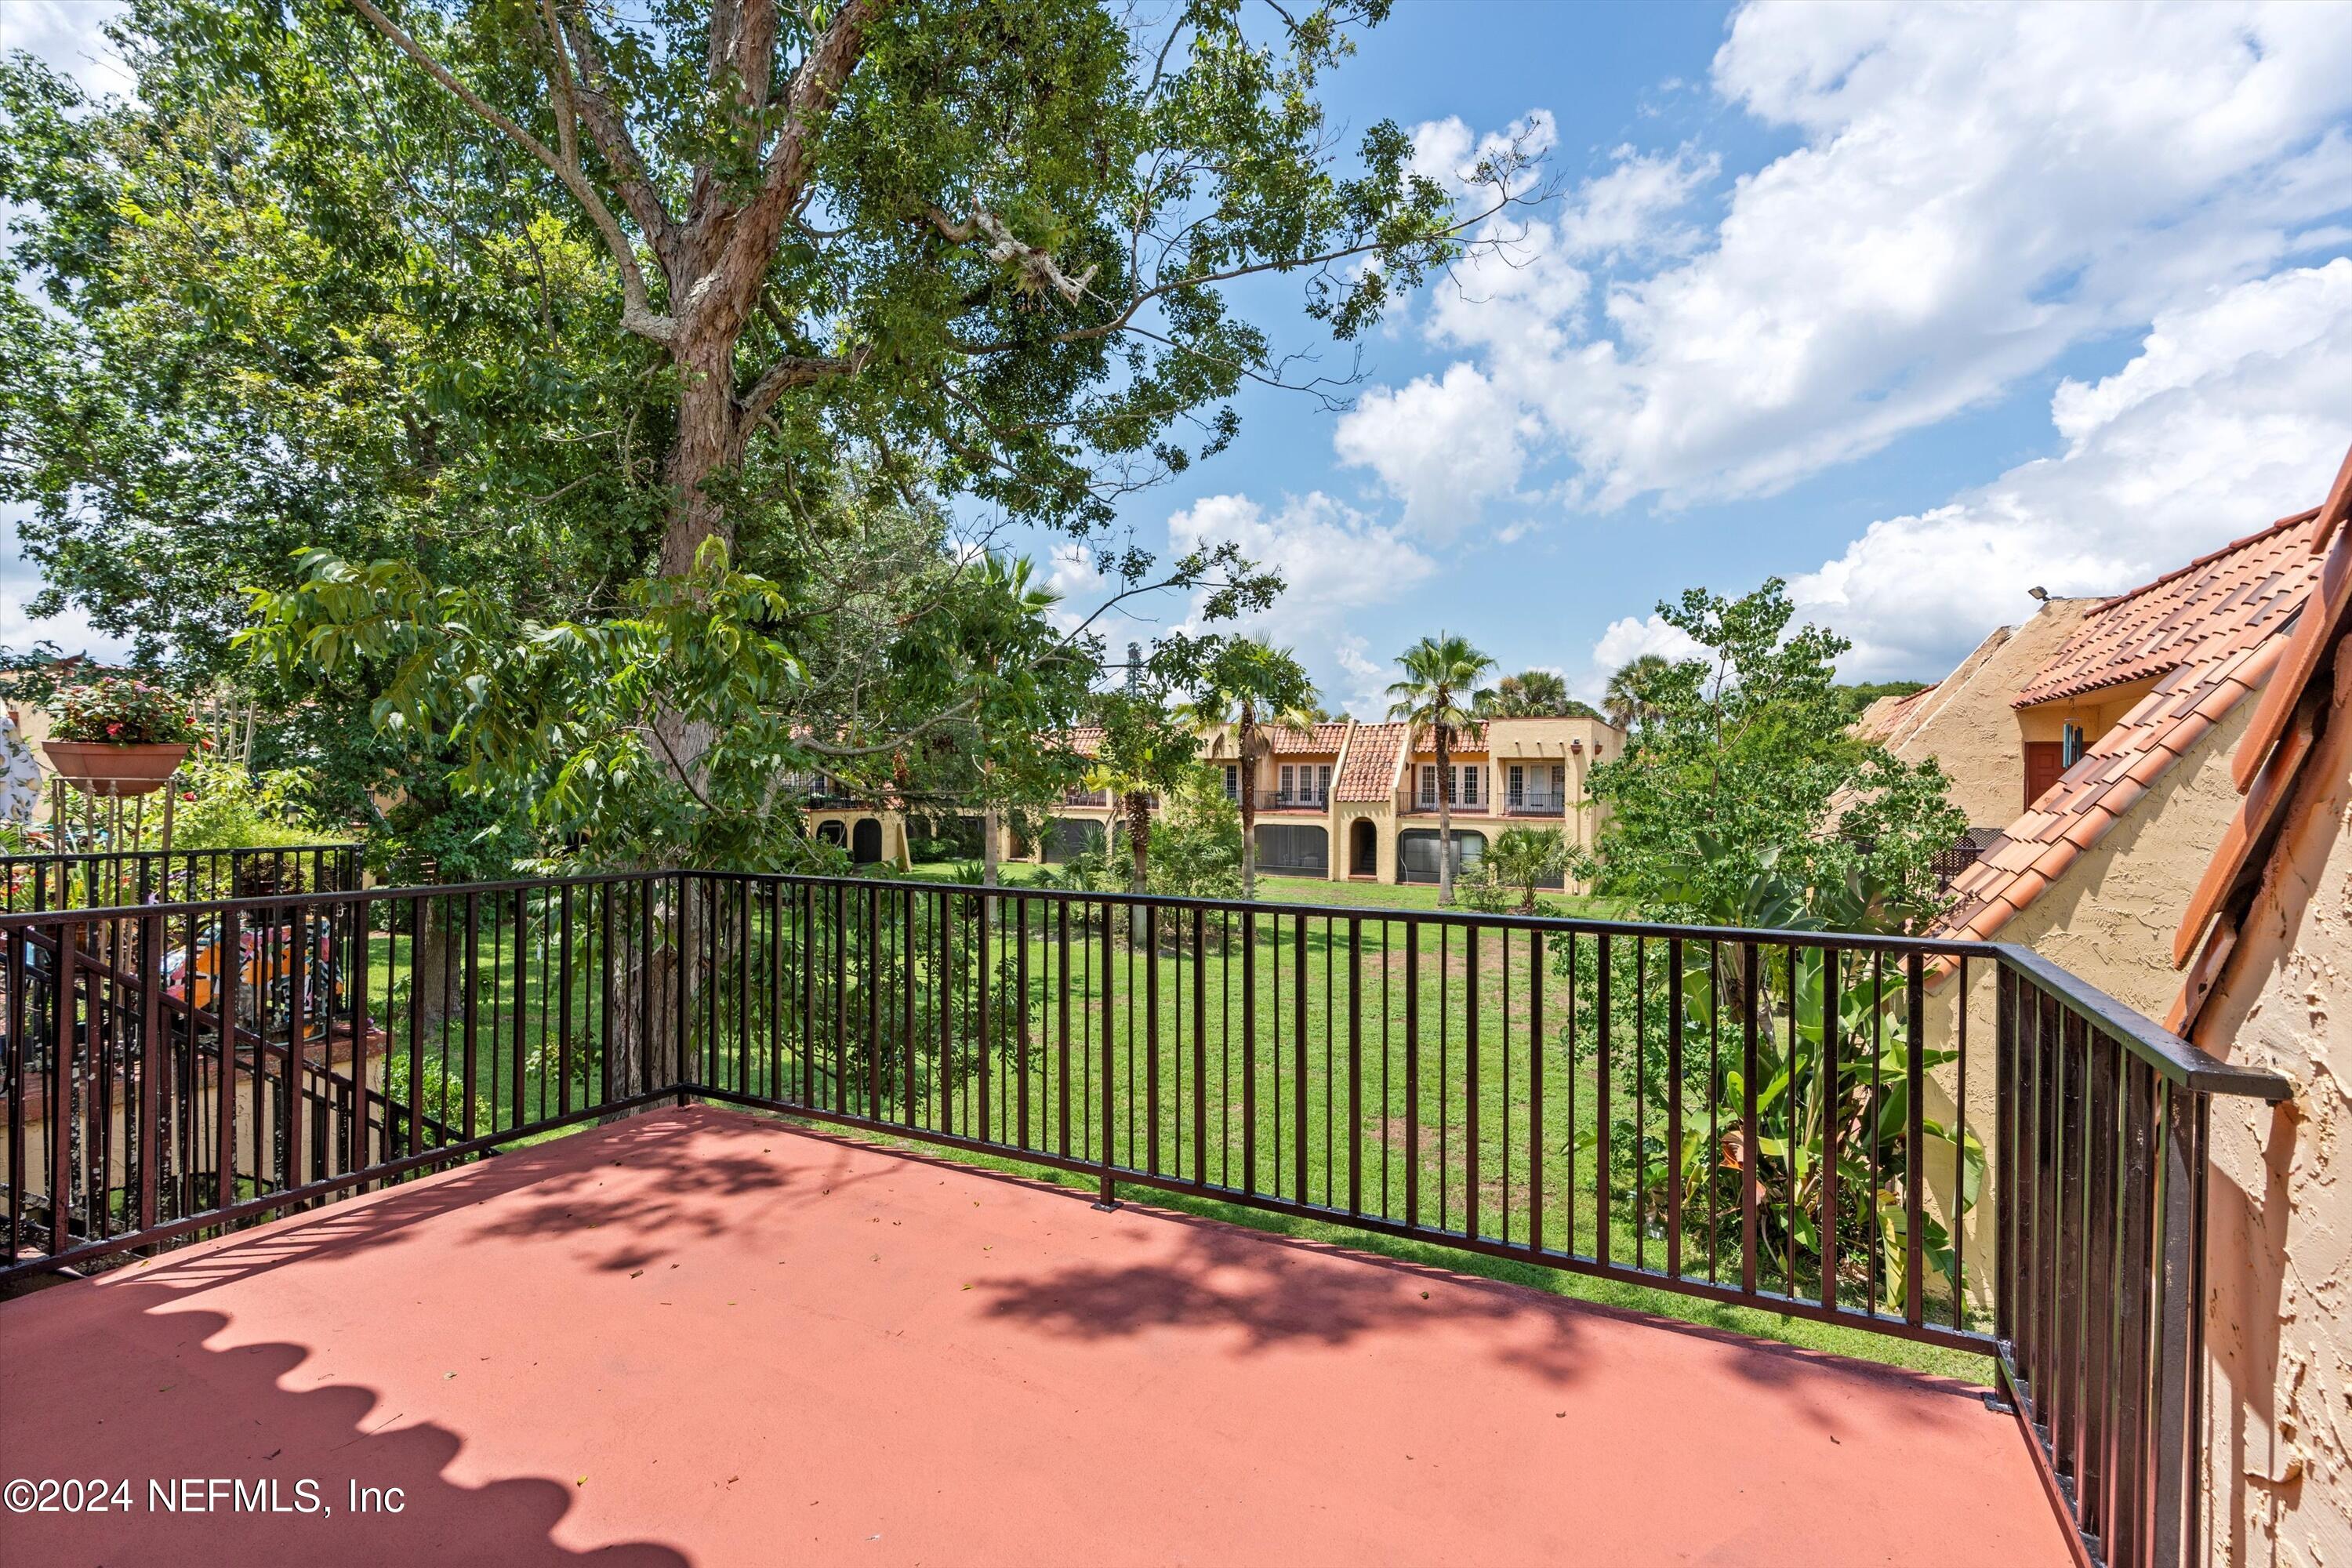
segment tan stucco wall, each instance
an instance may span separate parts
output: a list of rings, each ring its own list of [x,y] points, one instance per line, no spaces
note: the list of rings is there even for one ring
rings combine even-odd
[[[2170,961],[2173,936],[2189,900],[2241,801],[2231,775],[2231,756],[2256,705],[2242,700],[2180,760],[2160,775],[2149,792],[2021,912],[1996,933],[1998,940],[2023,944],[2152,1019],[2163,1019],[2179,990],[2181,978]]]
[[[2243,699],[2104,837],[1996,934],[1996,940],[2026,946],[2149,1018],[2165,1018],[2181,984],[2171,960],[2172,940],[2182,911],[2240,801],[2231,776],[2231,758],[2256,704]],[[1996,965],[1977,962],[1969,967],[1968,1128],[1991,1150],[1996,1121]],[[1948,980],[1931,992],[1925,1014],[1931,1048],[1956,1049],[1961,986]],[[1968,1244],[1973,1298],[1991,1289],[1990,1205],[1972,1210]],[[1926,1109],[1950,1122],[1958,1073],[1948,1066],[1938,1072]],[[1938,1214],[1950,1215],[1951,1167],[1948,1157],[1931,1160],[1930,1184]]]
[[[2338,656],[2330,729],[2305,770],[2305,784],[2221,980],[2193,1033],[2205,1050],[2281,1072],[2297,1087],[2293,1100],[2277,1107],[2219,1100],[2211,1112],[2212,1164],[2209,1186],[2205,1563],[2304,1568],[2352,1563],[2352,1194],[2335,1165],[2352,1132],[2352,661]]]
[[[1967,661],[1922,702],[1905,728],[1888,742],[1888,750],[1908,762],[1933,755],[1951,781],[1951,797],[1974,826],[1995,826],[2012,821],[2022,808],[2022,737],[2013,700],[2101,599],[2054,599]]]
[[[856,823],[870,818],[881,824],[881,860],[905,870],[911,864],[904,817],[896,811],[875,811],[846,808],[815,810],[807,815],[806,832],[814,837],[826,822],[840,826],[845,846],[853,840]]]

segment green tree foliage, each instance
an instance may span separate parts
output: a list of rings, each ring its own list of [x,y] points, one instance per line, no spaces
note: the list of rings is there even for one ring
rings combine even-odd
[[[1767,915],[1845,908],[1853,889],[1869,888],[1874,910],[1916,921],[1931,912],[1937,895],[1931,858],[1967,827],[1932,760],[1912,765],[1847,736],[1848,712],[1832,679],[1845,640],[1811,625],[1791,627],[1793,610],[1778,578],[1735,600],[1694,588],[1658,612],[1706,651],[1706,657],[1675,661],[1643,678],[1641,689],[1652,710],[1622,757],[1594,766],[1588,787],[1607,813],[1591,873],[1601,891],[1631,899],[1650,917],[1743,925]]]
[[[675,843],[681,798],[744,799],[728,773],[773,748],[704,756],[737,708],[714,702],[709,665],[753,625],[815,699],[805,727],[833,760],[887,758],[879,773],[971,770],[943,733],[979,716],[907,674],[909,642],[969,636],[968,546],[930,524],[950,507],[1086,538],[1120,591],[1248,580],[1236,565],[1169,564],[1102,542],[1121,497],[1228,444],[1243,385],[1287,383],[1291,356],[1233,302],[1287,274],[1322,331],[1349,340],[1533,180],[1515,150],[1486,160],[1475,202],[1409,172],[1410,138],[1382,121],[1344,148],[1321,110],[1321,84],[1385,0],[1252,13],[1202,0],[1148,17],[1102,0],[856,0],[801,12],[767,0],[688,0],[633,14],[567,1],[494,6],[440,0],[135,0],[120,32],[137,96],[97,106],[23,55],[0,65],[0,197],[19,209],[11,259],[41,297],[0,300],[0,496],[31,510],[23,538],[52,585],[39,610],[75,605],[204,685],[229,671],[290,712],[324,662],[247,678],[230,647],[256,586],[282,612],[321,584],[366,587],[385,636],[331,671],[334,700],[405,720],[393,784],[449,768],[518,797],[545,786],[619,815],[598,830],[651,851]],[[566,700],[593,673],[651,704],[594,745],[524,742],[532,730],[583,734]],[[425,620],[393,636],[394,606],[464,610],[458,635]],[[348,655],[331,622],[279,617],[279,631]],[[624,790],[652,768],[678,775],[671,790]],[[419,685],[448,675],[475,684],[428,696]],[[945,647],[922,679],[952,679]]]
[[[1459,636],[1443,633],[1434,637],[1423,637],[1398,658],[1403,677],[1388,688],[1391,719],[1402,720],[1432,735],[1441,784],[1438,795],[1440,858],[1439,904],[1452,904],[1454,879],[1451,826],[1451,760],[1453,744],[1460,730],[1475,721],[1478,704],[1492,696],[1478,686],[1496,662]]]

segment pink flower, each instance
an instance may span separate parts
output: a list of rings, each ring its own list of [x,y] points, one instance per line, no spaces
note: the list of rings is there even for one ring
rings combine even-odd
[[[110,736],[120,735],[122,727],[118,721],[106,725],[106,731]]]

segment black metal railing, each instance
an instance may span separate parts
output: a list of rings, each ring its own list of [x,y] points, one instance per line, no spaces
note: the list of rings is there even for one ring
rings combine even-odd
[[[658,1100],[703,1097],[1079,1173],[1109,1203],[1125,1185],[1191,1194],[1990,1355],[2096,1560],[2172,1568],[2193,1525],[2205,1108],[2213,1094],[2283,1095],[2280,1079],[2217,1063],[2025,951],[1991,944],[719,873],[653,873],[0,917],[7,1097],[8,1274],[103,1260],[466,1156],[510,1139]]]
[[[360,849],[355,844],[333,843],[276,847],[182,850],[95,850],[0,857],[0,912],[109,908],[162,902],[209,901],[283,892],[338,891],[358,887],[361,878]]]

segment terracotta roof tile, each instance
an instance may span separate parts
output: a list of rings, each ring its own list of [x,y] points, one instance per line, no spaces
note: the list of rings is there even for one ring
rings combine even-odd
[[[1333,754],[1339,752],[1349,728],[1346,721],[1318,723],[1304,731],[1270,726],[1264,731],[1269,739],[1273,754]]]
[[[1333,788],[1334,796],[1340,801],[1364,802],[1391,799],[1399,758],[1405,741],[1407,726],[1402,723],[1358,724],[1354,727]]]
[[[2190,752],[2239,701],[2261,686],[2276,664],[2323,563],[2308,552],[2305,513],[2103,605],[2084,622],[2017,701],[2021,707],[2130,680],[2158,678],[2153,689],[2102,736],[1951,885],[1956,901],[1932,928],[1937,934],[1990,937],[2101,838],[2171,765]]]
[[[1080,726],[1068,731],[1064,738],[1069,750],[1080,757],[1091,758],[1098,754],[1105,733],[1100,726]]]
[[[2291,517],[2105,604],[2091,616],[2014,701],[2021,708],[2153,676],[2179,677],[2194,667],[2252,648],[2273,636],[2304,602],[2322,563],[2310,552],[2313,511]]]

